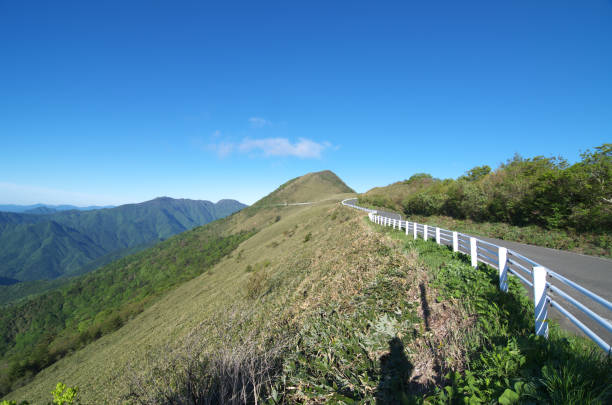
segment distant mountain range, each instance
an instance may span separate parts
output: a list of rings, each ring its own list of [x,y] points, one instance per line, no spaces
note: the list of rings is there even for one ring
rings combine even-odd
[[[114,208],[92,209],[65,209],[57,212],[59,206],[53,207],[40,204],[21,213],[13,212],[0,212],[0,284],[9,285],[19,281],[39,280],[78,275],[130,253],[142,249],[176,234],[227,216],[247,206],[235,200],[221,200],[217,202],[160,197],[143,203],[122,205]]]
[[[107,206],[94,206],[80,207],[72,205],[54,205],[44,204],[22,205],[6,204],[4,205],[0,204],[0,211],[5,212],[24,213],[41,214],[45,214],[54,213],[59,211],[76,210],[83,211],[87,211],[106,208],[113,208],[116,207],[111,205]]]

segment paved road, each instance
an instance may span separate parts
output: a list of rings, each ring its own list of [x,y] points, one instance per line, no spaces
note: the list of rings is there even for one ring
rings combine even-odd
[[[612,302],[612,260],[553,249],[485,237],[477,236],[477,238],[512,250],[568,278],[607,300]],[[560,299],[561,304],[575,315],[608,343],[612,342],[612,335],[603,328],[577,310],[570,304]],[[557,282],[553,283],[587,306],[601,315],[610,314],[603,307],[585,298],[578,292]],[[549,313],[552,318],[557,320],[564,329],[577,333],[582,333],[573,323],[563,316],[555,308],[550,308]],[[400,214],[378,211],[379,215],[395,219],[401,219]],[[357,200],[346,201],[351,205],[355,205]]]

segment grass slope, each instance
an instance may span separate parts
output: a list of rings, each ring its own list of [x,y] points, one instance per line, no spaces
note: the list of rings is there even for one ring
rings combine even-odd
[[[170,356],[198,326],[204,329],[204,335],[232,313],[248,313],[246,322],[255,329],[275,330],[272,324],[290,320],[293,324],[300,318],[305,292],[314,296],[322,293],[318,287],[325,273],[332,271],[329,260],[338,260],[338,254],[330,254],[330,244],[353,244],[352,240],[341,237],[347,231],[354,235],[347,216],[333,232],[326,232],[329,214],[334,202],[314,206],[265,208],[251,218],[239,213],[229,219],[232,233],[263,226],[259,232],[241,244],[233,254],[200,276],[179,286],[165,295],[157,302],[114,332],[101,338],[44,370],[28,385],[15,391],[10,397],[21,398],[27,397],[39,401],[47,398],[50,381],[60,380],[70,385],[79,385],[86,403],[97,403],[108,396],[109,402],[115,402],[120,395],[128,392],[128,387],[122,384],[129,380],[130,370],[146,368],[147,353],[158,350]],[[345,267],[336,263],[334,271],[338,272]],[[319,260],[317,272],[310,266]],[[256,271],[246,271],[250,264]],[[223,343],[227,344],[230,337],[225,336]],[[310,232],[310,241],[303,242]],[[312,306],[319,300],[313,298]],[[338,288],[343,280],[338,279]]]
[[[114,263],[85,277],[62,289],[61,297],[54,293],[49,293],[15,307],[10,307],[3,319],[5,335],[2,339],[7,360],[25,352],[18,350],[31,346],[31,341],[39,341],[43,360],[57,352],[57,348],[68,347],[62,354],[66,354],[120,327],[132,317],[151,304],[151,294],[157,295],[200,273],[199,255],[204,254],[204,259],[211,254],[206,251],[199,253],[202,238],[211,233],[229,238],[279,222],[283,214],[292,211],[271,208],[247,215],[241,212],[226,219],[178,236],[149,250]],[[333,197],[338,188],[328,186],[323,179],[323,185],[316,186],[318,176],[306,176],[311,189],[317,191],[317,197]],[[50,300],[55,303],[59,299],[57,311],[37,314],[28,309],[54,306],[43,304]],[[18,368],[29,370],[31,357],[24,356],[11,366],[11,370]],[[52,331],[52,339],[47,339],[44,333],[47,329]],[[19,327],[11,323],[23,318],[28,319],[25,323],[19,321]],[[289,237],[295,233],[295,228],[286,232]],[[39,351],[35,349],[35,358],[40,358]],[[146,282],[139,276],[146,276]],[[306,192],[303,196],[312,197]],[[30,329],[36,324],[35,331]]]

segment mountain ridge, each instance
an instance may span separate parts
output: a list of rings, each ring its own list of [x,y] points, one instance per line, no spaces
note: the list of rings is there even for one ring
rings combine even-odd
[[[147,246],[152,242],[162,240],[170,236],[226,216],[247,206],[235,200],[223,200],[217,204],[204,200],[176,199],[165,197],[135,204],[128,204],[117,207],[86,211],[70,210],[44,214],[0,212],[0,276],[23,281],[30,281],[78,275],[86,265],[103,256],[138,246]]]

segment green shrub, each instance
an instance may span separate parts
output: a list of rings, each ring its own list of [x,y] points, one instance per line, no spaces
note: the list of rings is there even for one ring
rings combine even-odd
[[[358,199],[362,203],[383,208],[400,209],[407,215],[446,215],[461,219],[465,218],[477,221],[503,222],[519,226],[536,225],[550,229],[563,229],[581,232],[595,232],[609,235],[612,228],[612,144],[605,144],[582,154],[582,160],[570,166],[566,161],[560,158],[547,158],[540,156],[526,159],[516,155],[493,172],[488,166],[477,166],[456,180],[440,180],[426,174],[416,174],[401,184],[389,186],[389,190],[401,190],[400,197],[387,193],[387,189],[376,189]]]
[[[53,397],[53,405],[70,405],[78,403],[78,387],[67,387],[64,383],[58,382],[55,389],[51,393]]]

